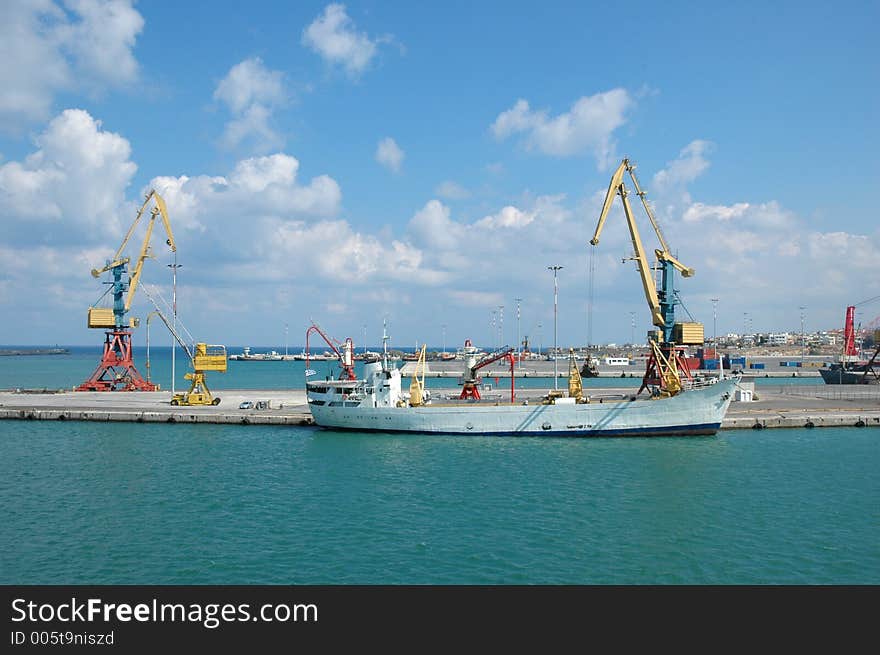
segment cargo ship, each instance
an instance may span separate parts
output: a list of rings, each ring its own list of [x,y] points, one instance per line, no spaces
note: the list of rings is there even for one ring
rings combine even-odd
[[[370,432],[469,435],[561,436],[582,437],[625,436],[649,437],[664,436],[714,435],[720,427],[733,395],[737,379],[710,380],[703,384],[690,385],[674,395],[628,395],[615,398],[594,398],[584,394],[576,363],[570,370],[568,390],[550,391],[536,402],[517,401],[512,374],[509,403],[481,398],[475,374],[479,367],[506,358],[513,368],[515,359],[511,350],[491,354],[476,364],[471,360],[466,362],[461,382],[463,388],[459,398],[434,399],[424,385],[424,375],[413,374],[409,392],[403,391],[400,371],[385,360],[364,364],[362,377],[354,378],[350,346],[342,351],[340,361],[343,371],[339,379],[306,380],[308,405],[316,425],[325,428]]]

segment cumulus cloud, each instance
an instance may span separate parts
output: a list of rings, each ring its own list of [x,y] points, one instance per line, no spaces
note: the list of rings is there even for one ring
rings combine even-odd
[[[0,127],[4,131],[15,132],[32,123],[43,121],[49,116],[55,95],[62,91],[82,91],[95,92],[130,83],[138,77],[139,67],[132,50],[144,24],[143,18],[129,0],[66,0],[62,6],[51,0],[8,0],[0,4],[0,59],[8,63],[0,68]]]
[[[521,228],[531,223],[535,219],[535,214],[530,212],[525,212],[513,206],[505,206],[496,214],[487,216],[477,221],[475,225],[479,227],[492,228]]]
[[[154,178],[150,184],[165,198],[170,212],[173,205],[177,218],[202,231],[207,227],[227,241],[225,248],[236,250],[248,241],[249,232],[261,219],[295,220],[332,217],[338,213],[341,201],[341,191],[337,182],[327,175],[316,176],[303,186],[297,179],[300,163],[295,157],[282,153],[240,160],[227,176],[210,176],[204,175]],[[227,240],[228,235],[243,237],[245,241],[237,239]]]
[[[379,44],[388,40],[388,37],[370,38],[366,33],[357,31],[353,22],[347,14],[345,4],[328,4],[322,13],[304,29],[301,40],[302,44],[320,55],[328,64],[341,66],[351,75],[358,75],[366,69],[377,53]]]
[[[387,137],[378,142],[375,157],[378,162],[390,170],[396,173],[400,172],[401,166],[406,153],[399,147],[393,138]]]
[[[213,97],[226,105],[233,117],[226,126],[221,141],[226,148],[233,149],[246,142],[250,144],[254,152],[265,152],[283,146],[284,139],[270,125],[273,111],[287,103],[287,98],[282,72],[269,70],[258,56],[243,61],[233,66],[215,90]]]
[[[498,140],[502,140],[519,133],[523,133],[526,148],[554,156],[569,156],[587,153],[594,154],[601,168],[605,168],[613,155],[614,143],[612,137],[615,130],[626,122],[626,113],[634,103],[629,93],[625,89],[618,88],[610,91],[582,97],[573,104],[570,111],[554,117],[550,116],[547,110],[532,110],[527,100],[519,99],[513,107],[499,114],[490,129]]]
[[[654,188],[661,192],[669,188],[688,184],[704,173],[708,168],[710,164],[706,156],[711,150],[713,146],[711,142],[703,140],[694,140],[681,150],[678,158],[668,163],[665,169],[657,172],[653,178]]]
[[[130,160],[131,150],[129,142],[120,135],[103,130],[100,122],[84,110],[68,109],[52,120],[47,127],[35,140],[37,149],[20,162],[12,161],[0,166],[0,214],[3,218],[8,240],[31,240],[37,233],[41,242],[60,242],[71,240],[86,242],[120,233],[118,211],[124,202],[124,193],[138,167]]]

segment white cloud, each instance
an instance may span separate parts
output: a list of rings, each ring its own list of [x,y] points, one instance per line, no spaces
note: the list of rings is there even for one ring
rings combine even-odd
[[[454,250],[462,243],[463,235],[463,226],[451,220],[451,214],[450,209],[437,200],[431,200],[413,216],[408,225],[408,233],[413,241],[424,249],[437,249],[441,251]]]
[[[525,99],[518,100],[512,108],[499,114],[491,128],[496,138],[501,140],[518,133],[525,133],[525,145],[529,150],[536,149],[545,154],[555,156],[569,156],[592,152],[602,168],[606,167],[613,154],[614,144],[612,138],[613,132],[626,122],[625,115],[634,102],[626,90],[619,88],[610,91],[582,97],[575,102],[569,112],[551,118],[546,110],[533,111]]]
[[[66,24],[62,29],[65,46],[83,69],[95,75],[97,79],[110,83],[121,84],[136,79],[139,69],[138,64],[132,53],[137,36],[143,29],[144,19],[132,6],[130,0],[65,0],[65,6],[83,19],[79,22]]]
[[[378,143],[375,155],[376,161],[395,173],[399,172],[405,155],[404,151],[399,147],[393,138],[387,137]]]
[[[469,191],[460,185],[453,181],[448,180],[441,183],[435,190],[435,194],[443,198],[450,200],[456,200],[465,199],[471,196]]]
[[[475,223],[476,227],[495,228],[521,228],[531,223],[535,217],[535,213],[528,213],[512,206],[505,206],[496,214],[487,216]]]
[[[67,0],[63,7],[51,0],[7,0],[0,4],[0,60],[7,63],[0,68],[0,130],[15,132],[32,123],[43,121],[49,116],[55,95],[62,91],[101,91],[106,88],[130,83],[137,78],[139,66],[132,52],[138,34],[143,30],[144,20],[128,0]]]
[[[41,242],[89,242],[120,232],[118,210],[124,203],[124,192],[138,168],[131,160],[131,145],[120,135],[102,130],[101,123],[84,110],[68,109],[52,120],[44,131],[35,140],[37,149],[21,162],[13,161],[0,166],[0,213],[7,228],[7,238],[37,238]]]
[[[224,101],[231,111],[237,113],[242,113],[253,105],[274,106],[283,104],[286,99],[282,72],[268,70],[258,56],[243,61],[232,67],[226,76],[218,85],[214,93],[214,98]]]
[[[372,39],[365,33],[356,30],[353,22],[346,13],[345,5],[333,3],[326,6],[322,14],[303,30],[302,44],[316,52],[328,63],[343,66],[350,75],[356,75],[364,71],[377,53],[378,44],[386,39]]]
[[[335,180],[325,175],[316,176],[306,185],[298,184],[299,160],[282,152],[271,155],[246,159],[239,162],[228,176],[187,176],[154,178],[150,183],[166,200],[170,212],[173,205],[177,214],[194,226],[205,226],[209,220],[211,229],[216,231],[220,226],[231,231],[222,237],[247,235],[260,219],[295,220],[332,217],[338,213],[341,201],[341,191]],[[242,245],[242,241],[234,239],[228,242],[228,247],[235,249]]]
[[[714,147],[711,142],[703,140],[694,140],[682,149],[677,159],[668,163],[666,168],[656,173],[653,178],[654,187],[660,192],[671,187],[685,185],[693,181],[708,169],[710,163],[705,156]]]
[[[233,117],[225,127],[222,142],[225,147],[233,150],[247,141],[254,152],[265,152],[282,146],[285,139],[270,126],[273,111],[286,104],[287,98],[282,72],[267,69],[260,58],[256,57],[241,62],[232,67],[226,76],[218,85],[214,93],[214,98],[225,103]]]

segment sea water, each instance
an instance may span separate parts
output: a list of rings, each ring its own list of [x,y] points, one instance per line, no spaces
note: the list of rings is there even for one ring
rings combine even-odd
[[[721,431],[716,437],[600,439],[359,434],[301,427],[18,421],[0,421],[0,508],[0,584],[880,584],[880,429],[839,428]],[[50,363],[16,356],[15,373],[47,386],[45,366],[55,375],[64,370],[63,356],[53,356]],[[268,388],[272,373],[256,368],[290,363],[247,363],[260,388]],[[1,361],[2,388],[14,376]]]

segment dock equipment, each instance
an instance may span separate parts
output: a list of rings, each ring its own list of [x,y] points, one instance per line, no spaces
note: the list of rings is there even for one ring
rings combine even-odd
[[[158,315],[169,331],[187,355],[193,370],[185,374],[184,379],[191,381],[190,391],[175,394],[172,398],[170,404],[175,406],[210,405],[218,405],[221,399],[212,395],[207,385],[205,372],[209,371],[226,372],[227,368],[227,353],[224,345],[197,343],[193,343],[192,336],[184,325],[178,320],[178,326],[188,337],[189,343],[182,337],[179,330],[174,327],[157,303],[153,293],[149,289],[149,285],[144,285],[143,290],[156,309],[152,314]]]
[[[177,251],[164,200],[156,191],[151,189],[112,260],[108,260],[103,268],[90,271],[93,277],[98,278],[104,273],[109,272],[113,278],[104,284],[109,285],[103,296],[112,291],[113,308],[88,307],[88,328],[105,329],[105,339],[102,358],[96,369],[86,381],[77,387],[75,391],[155,391],[158,387],[143,378],[134,365],[132,350],[131,328],[138,326],[138,320],[127,318],[135,292],[138,287],[145,260],[152,255],[150,242],[156,217],[161,215],[167,236],[166,243],[172,252]],[[156,203],[152,209],[141,248],[130,277],[125,278],[130,258],[122,254],[151,199]]]
[[[649,340],[651,349],[642,383],[638,393],[650,387],[654,396],[676,395],[683,387],[683,378],[691,379],[690,369],[684,360],[684,352],[680,345],[702,343],[703,337],[702,323],[675,323],[675,292],[673,288],[674,271],[678,270],[684,278],[694,276],[694,269],[686,266],[671,254],[665,238],[640,186],[634,172],[635,165],[625,157],[612,176],[595,232],[590,244],[596,247],[615,195],[620,195],[635,255],[630,258],[636,262],[653,323],[659,330],[660,342]],[[624,178],[624,173],[628,173],[656,234],[661,247],[654,250],[661,275],[660,290],[655,284],[652,273],[630,204]]]
[[[343,343],[328,336],[324,331],[316,322],[312,322],[306,333],[306,365],[307,377],[311,371],[310,364],[311,360],[309,339],[311,332],[316,332],[321,336],[337,357],[341,370],[339,379],[353,380],[357,380],[354,368],[354,348],[353,341],[349,336]]]
[[[459,399],[464,400],[480,400],[481,398],[478,387],[479,379],[477,375],[477,371],[499,360],[507,359],[510,365],[511,392],[510,403],[515,401],[514,375],[515,361],[515,350],[506,346],[498,351],[487,355],[478,361],[471,357],[466,359],[465,371],[460,382],[462,389]]]

